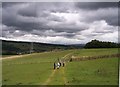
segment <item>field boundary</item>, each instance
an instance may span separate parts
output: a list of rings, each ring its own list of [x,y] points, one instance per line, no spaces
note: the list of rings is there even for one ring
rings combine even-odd
[[[119,59],[120,55],[120,54],[113,54],[111,55],[106,55],[94,56],[89,56],[77,57],[73,56],[68,60],[66,60],[71,62],[72,61],[80,61],[91,60],[100,59],[107,58],[116,57],[114,58],[118,57]]]

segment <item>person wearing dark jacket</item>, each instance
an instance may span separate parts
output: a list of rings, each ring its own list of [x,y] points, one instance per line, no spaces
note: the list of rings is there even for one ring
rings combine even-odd
[[[56,65],[54,61],[54,69],[56,69]]]
[[[63,62],[63,68],[65,66],[65,62]]]

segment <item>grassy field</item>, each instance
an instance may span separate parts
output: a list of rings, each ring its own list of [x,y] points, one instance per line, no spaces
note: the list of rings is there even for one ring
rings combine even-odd
[[[91,85],[102,85],[100,84],[109,85],[116,85],[118,82],[118,61],[117,63],[118,59],[117,58],[113,59],[111,58],[109,59],[101,59],[89,61],[88,61],[72,62],[68,63],[65,70],[67,79],[68,79],[68,84],[73,85],[77,84],[82,85],[86,85],[84,84]]]
[[[117,85],[118,83],[118,58],[101,59],[93,60],[82,61],[74,62],[67,62],[65,67],[61,67],[60,69],[53,70],[53,62],[55,62],[58,58],[62,58],[62,57],[66,58],[70,56],[90,56],[103,55],[107,54],[108,55],[118,53],[118,49],[82,49],[78,50],[70,50],[55,52],[37,53],[32,54],[27,56],[24,56],[20,58],[12,59],[7,59],[3,60],[2,65],[3,63],[3,69],[2,73],[3,77],[3,82],[2,80],[3,85],[65,85],[63,84],[70,85],[97,85],[95,84],[104,85]]]

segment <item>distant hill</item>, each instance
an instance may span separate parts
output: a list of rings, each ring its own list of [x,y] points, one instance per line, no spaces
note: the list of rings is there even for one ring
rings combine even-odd
[[[96,40],[92,40],[91,42],[85,43],[87,44],[83,47],[86,48],[119,48],[120,46],[120,44],[112,42],[107,42]]]
[[[71,49],[75,49],[82,48],[85,46],[83,44],[79,45],[81,44],[77,45],[61,45],[55,44],[41,43],[34,42],[33,44],[33,48],[32,50],[31,45],[32,47],[31,42],[27,42],[17,41],[10,41],[2,40],[2,54],[5,55],[11,54],[9,55],[16,54],[27,54],[31,52],[38,52],[53,51],[64,50]]]
[[[79,44],[63,45],[56,44],[42,43],[34,42],[33,45],[33,49],[31,43],[31,42],[14,41],[13,41],[0,40],[1,41],[2,41],[2,55],[6,55],[21,54],[28,54],[32,52],[36,52],[34,53],[38,52],[53,51],[65,50],[69,49],[73,49],[88,48],[116,48],[120,47],[120,44],[115,43],[111,42],[105,42],[97,40],[92,40],[92,41],[85,44]]]

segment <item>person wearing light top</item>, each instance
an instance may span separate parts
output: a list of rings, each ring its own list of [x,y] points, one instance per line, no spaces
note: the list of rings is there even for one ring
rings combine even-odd
[[[59,69],[60,65],[59,61],[57,64],[57,69]]]

